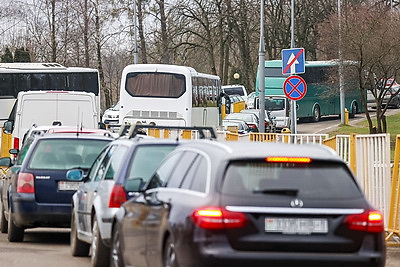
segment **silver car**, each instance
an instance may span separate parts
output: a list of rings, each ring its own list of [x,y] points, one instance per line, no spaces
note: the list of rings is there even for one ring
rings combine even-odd
[[[83,175],[83,171],[76,169],[70,170],[67,174],[67,179],[74,181],[83,181],[83,183],[73,196],[72,201],[71,232],[71,254],[74,256],[87,256],[91,251],[91,261],[93,266],[108,266],[109,262],[110,248],[109,248],[112,229],[112,219],[115,213],[123,202],[135,195],[151,176],[156,168],[166,155],[175,148],[178,144],[177,140],[138,139],[120,138],[110,143],[97,157],[87,175]]]

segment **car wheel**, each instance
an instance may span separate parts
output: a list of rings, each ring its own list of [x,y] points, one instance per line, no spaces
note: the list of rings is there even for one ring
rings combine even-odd
[[[321,108],[317,105],[316,104],[313,110],[313,114],[312,121],[315,122],[319,122],[321,117],[320,109]]]
[[[109,248],[106,247],[103,242],[101,238],[101,236],[96,215],[94,215],[93,220],[92,234],[91,255],[91,260],[92,266],[98,267],[103,266],[109,266],[109,259],[110,253]]]
[[[395,109],[399,109],[400,107],[400,98],[397,98],[397,100],[394,106]]]
[[[176,256],[176,252],[175,247],[170,236],[168,238],[165,243],[163,253],[163,267],[179,267]]]
[[[112,243],[110,251],[110,266],[113,267],[122,267],[124,266],[123,259],[121,252],[120,241],[120,234],[118,229],[116,225],[113,230],[112,239]]]
[[[18,227],[14,224],[11,211],[11,207],[9,207],[9,211],[8,230],[8,238],[9,242],[22,242],[24,237],[24,228],[20,227]]]
[[[3,233],[7,233],[8,229],[8,223],[5,217],[3,203],[0,204],[1,205],[1,209],[0,213],[1,211],[0,220],[0,232]]]
[[[88,256],[90,248],[90,244],[84,242],[78,239],[74,212],[72,209],[71,219],[71,223],[70,242],[70,247],[72,256],[82,257],[84,256]]]

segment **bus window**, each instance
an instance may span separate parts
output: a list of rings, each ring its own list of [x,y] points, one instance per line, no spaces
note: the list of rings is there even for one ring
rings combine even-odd
[[[84,83],[84,87],[86,91],[94,93],[96,95],[100,94],[99,93],[99,83],[98,74],[96,73],[82,73]]]
[[[81,91],[83,87],[84,89],[83,75],[80,73],[69,73],[71,74],[66,74],[68,75],[67,78],[68,90],[73,91]]]
[[[48,89],[47,82],[47,75],[42,73],[36,73],[30,75],[30,79],[31,89],[34,90],[44,90]]]
[[[48,75],[48,78],[49,82],[47,88],[50,89],[65,90],[66,88],[66,75],[64,74],[51,74],[53,75]]]
[[[14,87],[13,83],[12,76],[11,74],[0,74],[0,96],[11,96],[15,95],[15,93],[13,89]]]
[[[126,78],[126,91],[132,96],[153,97],[177,98],[185,93],[186,84],[184,75],[175,73],[172,74],[168,73],[129,73]]]
[[[20,91],[26,91],[30,89],[31,88],[30,79],[30,75],[32,74],[16,74],[15,76],[16,88],[14,97],[18,97],[17,96]]]

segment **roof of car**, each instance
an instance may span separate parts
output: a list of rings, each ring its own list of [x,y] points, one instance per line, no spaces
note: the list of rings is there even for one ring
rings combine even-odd
[[[41,136],[36,137],[39,139],[78,139],[76,138],[85,139],[93,139],[106,140],[110,140],[115,139],[110,135],[94,134],[78,133],[74,132],[76,133],[59,133],[55,134],[51,133],[46,133]]]
[[[262,158],[270,156],[299,157],[309,157],[316,160],[323,160],[342,161],[335,151],[326,146],[315,144],[290,144],[284,143],[239,141],[241,142],[211,142],[206,140],[200,141],[202,142],[196,141],[182,145],[180,149],[184,149],[189,147],[203,151],[208,154],[217,157],[228,159],[251,159]]]

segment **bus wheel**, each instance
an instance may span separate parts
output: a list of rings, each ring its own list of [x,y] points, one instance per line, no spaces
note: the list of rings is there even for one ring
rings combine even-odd
[[[313,113],[312,122],[316,122],[320,121],[321,116],[320,109],[319,105],[315,105],[314,108]]]
[[[351,106],[350,112],[349,115],[350,118],[354,118],[357,112],[357,106],[356,102],[353,102]]]

